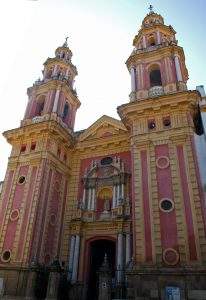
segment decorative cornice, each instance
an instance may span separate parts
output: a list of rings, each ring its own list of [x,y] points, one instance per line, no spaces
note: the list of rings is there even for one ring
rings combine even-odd
[[[71,67],[71,70],[74,76],[78,75],[77,69],[76,66],[74,66],[70,60],[64,60],[60,58],[56,57],[52,58],[47,58],[46,63],[45,61],[44,66],[47,66],[51,64],[52,65],[56,63],[58,63],[58,64],[63,66],[64,68],[65,66],[68,67],[68,66]]]
[[[183,48],[179,46],[175,45],[161,46],[163,45],[158,45],[155,47],[151,48],[151,50],[148,48],[140,50],[134,50],[128,59],[127,58],[126,64],[129,70],[131,66],[132,65],[136,65],[137,60],[141,60],[146,59],[149,63],[149,59],[151,61],[156,61],[163,57],[174,55],[174,53],[178,53],[179,55],[183,57],[183,61],[185,59],[184,52]]]
[[[69,145],[73,145],[74,141],[74,137],[72,131],[68,134],[68,131],[55,121],[53,120],[50,120],[39,123],[35,123],[21,127],[4,132],[3,135],[7,140],[9,143],[13,144],[19,142],[23,139],[26,140],[26,139],[30,139],[31,135],[33,134],[37,136],[44,136],[44,135],[48,136],[52,134],[54,134],[58,136],[69,146]]]
[[[141,36],[145,34],[149,34],[151,32],[155,32],[153,31],[158,30],[160,29],[166,33],[175,34],[176,34],[176,31],[172,28],[174,27],[163,24],[154,24],[153,26],[149,27],[143,27],[139,30],[137,35],[135,37],[133,41],[133,45],[135,46]]]
[[[168,110],[174,111],[174,109],[180,109],[180,108],[184,111],[188,110],[189,112],[193,106],[197,105],[200,96],[197,91],[184,91],[182,92],[178,92],[171,94],[165,94],[161,96],[155,98],[149,98],[142,100],[138,100],[119,106],[117,110],[124,124],[127,119],[143,117],[143,115],[148,115],[152,113],[156,114],[154,113],[158,110],[170,109]]]

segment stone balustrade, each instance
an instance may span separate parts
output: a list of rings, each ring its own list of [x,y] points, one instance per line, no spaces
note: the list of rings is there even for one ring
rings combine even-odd
[[[149,89],[149,97],[156,97],[160,96],[164,94],[164,91],[162,86],[155,86]]]
[[[26,119],[21,121],[21,126],[27,126],[27,125],[40,123],[46,121],[52,120],[55,121],[68,131],[71,135],[72,133],[72,131],[70,127],[66,124],[63,121],[56,113],[53,113],[49,114],[45,114],[41,116],[36,116],[31,119]]]

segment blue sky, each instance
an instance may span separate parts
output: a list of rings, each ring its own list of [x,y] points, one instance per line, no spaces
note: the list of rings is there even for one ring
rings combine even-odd
[[[17,127],[23,117],[27,99],[26,91],[41,74],[44,61],[49,57],[53,57],[55,49],[64,42],[65,35],[69,35],[69,44],[73,54],[73,62],[77,67],[79,74],[76,80],[76,88],[82,105],[77,113],[76,122],[76,130],[86,128],[104,113],[117,118],[116,106],[127,102],[130,91],[130,79],[125,63],[132,50],[132,41],[139,28],[144,17],[148,12],[149,3],[154,6],[154,10],[163,16],[166,24],[172,25],[177,32],[178,43],[184,48],[189,75],[188,88],[195,89],[196,85],[206,85],[205,72],[205,62],[206,44],[205,40],[206,20],[205,16],[206,6],[206,0],[187,1],[183,0],[153,0],[149,1],[139,0],[47,0],[30,1],[26,0],[7,0],[1,2],[0,17],[0,32],[1,40],[0,55],[1,59],[0,86],[1,107],[0,114],[0,132]],[[0,140],[0,180],[3,180],[10,148],[1,135]]]

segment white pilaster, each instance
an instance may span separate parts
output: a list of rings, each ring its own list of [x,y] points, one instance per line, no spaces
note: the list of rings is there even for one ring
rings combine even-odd
[[[147,47],[146,42],[146,38],[147,37],[143,36],[143,48],[146,48]]]
[[[55,76],[56,75],[58,66],[56,65],[55,65],[53,70],[53,74],[51,75]]]
[[[180,65],[179,58],[176,54],[174,58],[175,60],[175,65],[177,77],[178,82],[179,81],[183,81],[182,76]]]
[[[75,236],[71,236],[70,245],[69,259],[68,272],[68,279],[71,280],[71,278],[73,270],[73,262],[74,256],[75,240]]]
[[[46,67],[45,67],[43,75],[43,79],[47,78],[46,77],[47,70]]]
[[[31,110],[31,109],[30,105],[31,107],[32,96],[31,94],[28,98],[27,105],[24,116],[24,119],[28,117],[29,115],[29,110]]]
[[[157,43],[158,45],[161,44],[161,38],[159,30],[157,32]]]
[[[131,91],[134,92],[136,91],[136,71],[134,66],[132,66],[131,69]]]
[[[140,72],[141,84],[141,88],[144,89],[144,83],[145,85],[144,80],[144,73],[143,66],[141,63],[140,68]]]
[[[94,210],[95,208],[95,188],[92,188],[92,192],[91,197],[92,198],[91,203],[91,210]]]
[[[112,208],[115,208],[116,206],[116,185],[114,185],[113,188],[113,197],[112,204]]]
[[[131,258],[131,237],[130,233],[126,233],[126,265],[130,262]]]
[[[56,113],[57,111],[58,103],[59,99],[60,91],[58,88],[56,91],[54,103],[53,107],[52,112]]]
[[[123,264],[123,235],[122,233],[118,233],[117,244],[117,282],[120,283],[122,282]]]
[[[67,78],[69,74],[69,67],[66,71],[66,74],[65,74]]]
[[[74,250],[73,267],[72,276],[71,280],[73,284],[74,283],[77,281],[78,268],[79,258],[80,242],[80,236],[78,235],[76,235],[75,246]]]

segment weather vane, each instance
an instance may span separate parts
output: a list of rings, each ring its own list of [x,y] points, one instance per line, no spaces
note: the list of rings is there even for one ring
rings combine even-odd
[[[150,4],[149,8],[148,8],[150,12],[151,13],[155,12],[153,10],[153,6]]]

